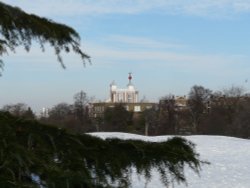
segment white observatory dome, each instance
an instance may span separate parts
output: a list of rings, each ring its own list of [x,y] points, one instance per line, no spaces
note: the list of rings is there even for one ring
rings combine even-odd
[[[131,91],[135,91],[135,87],[131,84],[128,84],[127,87],[128,90]]]
[[[114,81],[110,84],[110,88],[112,91],[117,90],[117,86]]]

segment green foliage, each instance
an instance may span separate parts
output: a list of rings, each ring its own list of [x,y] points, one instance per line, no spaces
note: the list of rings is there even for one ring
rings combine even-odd
[[[128,127],[128,126],[132,124],[132,121],[133,113],[126,110],[123,104],[115,104],[114,107],[110,107],[104,110],[104,121],[105,131],[115,131],[126,132]]]
[[[44,18],[39,17],[33,14],[28,14],[23,11],[19,8],[10,6],[1,2],[0,3],[0,36],[3,38],[0,38],[0,57],[9,50],[11,51],[15,51],[15,48],[19,46],[23,46],[28,52],[30,48],[33,40],[37,41],[40,45],[42,50],[44,51],[44,44],[49,43],[54,49],[59,61],[64,69],[66,67],[63,63],[61,55],[60,56],[61,51],[69,52],[72,50],[76,53],[80,55],[83,60],[89,59],[89,56],[82,52],[80,48],[80,38],[77,32],[72,28],[62,24],[56,23],[51,20]]]
[[[152,168],[156,168],[161,174],[163,183],[168,184],[174,179],[178,182],[185,182],[186,180],[183,172],[185,164],[198,173],[202,162],[199,160],[199,156],[194,150],[194,145],[190,142],[182,138],[177,137],[161,143],[146,142],[133,140],[128,140],[110,139],[104,140],[88,135],[73,135],[68,133],[61,129],[40,124],[35,121],[29,121],[17,118],[12,116],[8,113],[0,113],[0,187],[39,187],[39,186],[60,188],[63,187],[75,188],[82,187],[129,187],[131,171],[135,167],[138,173],[150,179]]]

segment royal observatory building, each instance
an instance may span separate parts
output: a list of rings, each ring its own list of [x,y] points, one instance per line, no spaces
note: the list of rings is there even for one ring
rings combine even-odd
[[[111,108],[118,104],[122,104],[127,111],[136,112],[141,112],[145,110],[145,109],[149,109],[156,104],[152,103],[143,101],[139,102],[139,92],[135,87],[132,82],[132,75],[130,72],[128,78],[128,83],[126,88],[118,88],[114,80],[110,85],[110,94],[109,99],[105,102],[95,102],[91,104],[91,113],[90,113],[92,117],[98,117],[102,116],[106,108]]]
[[[110,102],[113,103],[138,103],[138,94],[139,92],[137,91],[132,83],[132,76],[130,72],[129,74],[129,78],[128,76],[129,82],[127,85],[127,88],[123,89],[119,89],[115,83],[114,80],[110,85]]]

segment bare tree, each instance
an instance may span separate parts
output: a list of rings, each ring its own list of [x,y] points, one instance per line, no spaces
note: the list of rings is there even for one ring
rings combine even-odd
[[[176,103],[174,95],[170,94],[161,99],[160,101],[159,108],[159,123],[161,128],[161,132],[167,134],[175,134],[176,132],[176,117],[177,113],[176,108]]]
[[[234,136],[238,136],[242,126],[247,122],[248,109],[247,105],[248,97],[243,96],[245,90],[241,87],[233,86],[222,91],[218,91],[213,94],[210,100],[211,102],[211,110],[209,114],[203,119],[202,126],[201,128],[203,133],[210,134],[227,135]]]
[[[226,110],[227,128],[227,134],[229,135],[236,136],[239,131],[244,118],[246,120],[245,116],[246,116],[248,109],[246,106],[247,102],[245,101],[243,96],[244,92],[244,88],[242,87],[233,86],[227,89],[224,89],[223,94],[224,94],[222,99],[224,100],[223,105],[224,103],[224,107]]]
[[[77,93],[74,96],[74,113],[76,117],[81,123],[81,125],[82,125],[86,124],[89,119],[89,111],[88,107],[89,99],[87,96],[87,94],[83,91],[81,91]]]
[[[207,110],[207,106],[210,100],[210,99],[212,92],[211,90],[207,89],[202,86],[198,86],[196,85],[192,87],[189,93],[188,104],[188,106],[190,110],[192,121],[192,127],[194,132],[196,133],[202,117],[205,112],[206,114]]]
[[[57,126],[66,128],[67,120],[72,117],[73,117],[72,110],[72,106],[66,103],[59,103],[49,110],[49,113],[48,122]]]
[[[234,136],[246,138],[250,138],[250,98],[248,97],[241,101],[241,103],[242,103],[240,108],[237,113],[236,113],[232,123],[232,126],[230,126],[230,133]]]
[[[3,111],[7,111],[13,115],[15,116],[24,118],[29,119],[34,119],[35,117],[35,115],[32,110],[27,104],[23,103],[16,103],[18,104],[13,104],[5,105],[2,109]]]
[[[244,93],[245,89],[243,87],[237,86],[231,86],[230,88],[226,88],[223,90],[223,94],[224,96],[229,98],[230,97],[235,97],[233,98],[237,97],[241,97]]]
[[[158,116],[159,112],[157,107],[155,106],[151,107],[153,108],[147,109],[142,113],[144,120],[145,127],[144,132],[145,135],[148,136],[150,132],[154,134],[156,134],[156,130],[159,122],[158,123],[159,118]]]

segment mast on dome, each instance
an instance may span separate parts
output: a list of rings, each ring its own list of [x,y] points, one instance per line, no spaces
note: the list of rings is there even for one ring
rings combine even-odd
[[[132,79],[132,73],[130,71],[129,75],[128,80],[129,78],[129,85],[133,84],[132,83],[131,81]]]

